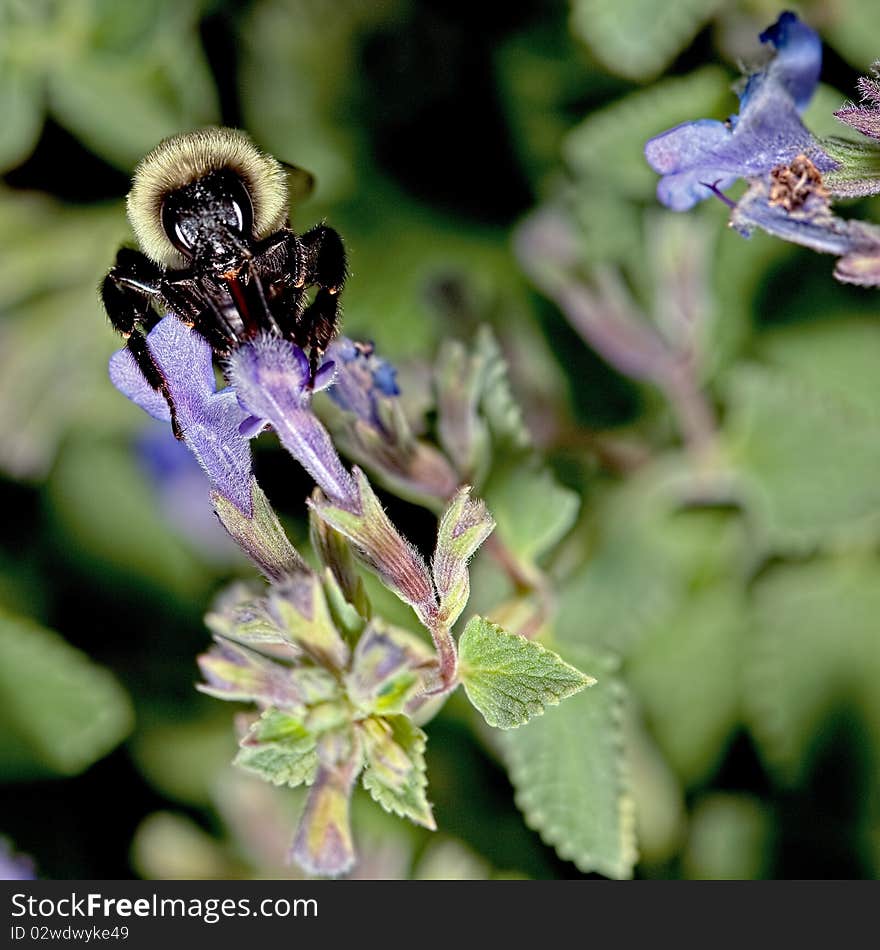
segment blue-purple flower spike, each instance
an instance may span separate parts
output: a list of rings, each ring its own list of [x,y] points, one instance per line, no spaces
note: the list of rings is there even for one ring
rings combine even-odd
[[[211,347],[199,334],[189,328],[173,315],[168,315],[148,334],[147,343],[154,362],[164,380],[175,408],[175,416],[184,442],[206,473],[215,489],[249,518],[253,512],[251,492],[252,466],[248,437],[240,431],[248,417],[232,389],[216,390]],[[171,414],[164,396],[151,388],[141,373],[130,351],[123,348],[111,357],[109,368],[111,381],[127,397],[156,418],[170,420]]]
[[[725,122],[706,119],[684,123],[649,140],[644,153],[652,168],[663,176],[657,186],[657,199],[672,210],[684,211],[734,184],[737,179],[761,177],[777,166],[790,163],[798,154],[807,155],[819,171],[824,173],[836,169],[837,163],[824,152],[799,118],[808,104],[819,81],[822,55],[821,42],[817,34],[794,14],[786,11],[759,38],[775,47],[776,55],[765,68],[750,77],[740,95],[740,112]]]
[[[383,428],[379,413],[379,401],[383,398],[395,397],[401,394],[396,380],[397,371],[394,366],[376,355],[371,344],[357,343],[343,336],[331,345],[326,355],[336,364],[336,374],[333,386],[327,391],[330,398],[342,409],[353,414],[378,430]]]

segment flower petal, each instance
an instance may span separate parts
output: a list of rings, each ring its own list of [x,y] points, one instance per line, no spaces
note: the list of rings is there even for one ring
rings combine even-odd
[[[153,417],[165,421],[170,421],[171,413],[164,395],[151,387],[143,376],[131,351],[126,346],[112,355],[109,362],[109,374],[111,382],[120,392]]]
[[[741,95],[740,113],[725,123],[704,119],[686,123],[658,135],[646,144],[645,155],[652,168],[663,176],[658,184],[658,199],[673,210],[682,211],[711,196],[715,190],[729,187],[736,179],[760,177],[778,165],[787,164],[799,154],[807,155],[820,172],[832,171],[838,164],[824,152],[801,121],[799,113],[808,104],[817,83],[821,66],[821,43],[816,33],[790,13],[784,13],[777,22],[761,35],[762,42],[771,42],[778,52],[765,69],[750,77]]]

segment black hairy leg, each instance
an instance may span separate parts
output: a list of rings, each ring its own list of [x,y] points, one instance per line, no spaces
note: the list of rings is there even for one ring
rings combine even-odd
[[[347,277],[347,266],[345,249],[338,232],[324,225],[318,225],[298,238],[302,266],[301,277],[303,286],[314,286],[318,288],[314,299],[303,311],[298,321],[298,329],[302,340],[301,345],[310,349],[310,359],[313,375],[321,356],[336,334],[339,321],[339,295]]]
[[[173,402],[164,377],[153,359],[148,347],[146,335],[159,320],[159,315],[152,305],[152,301],[160,298],[159,279],[162,272],[144,256],[130,249],[124,248],[119,251],[115,265],[104,279],[101,288],[101,297],[110,322],[126,341],[126,347],[149,385],[164,396],[172,416],[172,426],[175,436],[180,439],[182,435],[177,421]]]

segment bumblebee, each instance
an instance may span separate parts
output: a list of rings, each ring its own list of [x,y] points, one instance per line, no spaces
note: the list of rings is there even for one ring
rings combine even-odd
[[[299,236],[290,228],[288,213],[290,175],[308,175],[282,163],[257,148],[244,132],[226,128],[208,128],[165,139],[137,165],[127,200],[127,213],[141,251],[123,247],[101,286],[102,302],[115,329],[122,334],[142,373],[153,388],[168,395],[165,383],[149,352],[145,336],[165,313],[171,313],[196,330],[221,360],[241,344],[265,332],[291,340],[308,353],[313,371],[338,328],[339,296],[346,277],[346,252],[339,234],[321,223]]]

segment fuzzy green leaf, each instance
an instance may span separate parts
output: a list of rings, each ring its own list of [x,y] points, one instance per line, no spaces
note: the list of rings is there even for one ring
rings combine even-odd
[[[547,468],[512,466],[493,475],[485,490],[487,503],[497,524],[498,533],[505,544],[517,557],[529,563],[533,563],[557,544],[573,526],[580,508],[580,498],[575,492],[559,484]]]
[[[301,720],[270,707],[242,738],[240,750],[233,763],[273,784],[294,787],[312,784],[317,768],[316,738],[305,726]]]
[[[13,776],[49,771],[69,775],[78,774],[115,747],[132,729],[133,713],[128,696],[111,673],[68,644],[57,634],[40,626],[28,619],[0,613],[0,706],[2,713],[3,772]]]
[[[516,790],[516,800],[528,823],[564,859],[573,861],[582,872],[596,871],[612,878],[630,878],[636,858],[634,811],[626,783],[622,731],[623,687],[613,673],[613,663],[584,653],[570,656],[579,663],[603,670],[598,683],[588,692],[578,695],[520,729],[502,734],[505,761]]]
[[[877,354],[877,341],[868,331],[848,334],[842,326],[834,332],[811,332],[805,328],[784,336],[793,346],[787,355],[781,345],[770,356],[776,362],[785,362],[784,368],[742,365],[729,377],[727,387],[729,410],[725,436],[742,482],[741,489],[747,508],[765,533],[767,544],[777,550],[798,552],[821,543],[858,535],[875,536],[880,528],[880,416],[875,395],[877,373],[871,368],[871,354]]]
[[[510,633],[483,618],[475,617],[467,624],[459,643],[460,675],[468,697],[490,725],[503,729],[515,728],[544,713],[547,706],[556,705],[564,699],[595,683],[593,678],[584,674],[538,643]]]
[[[661,4],[646,0],[572,0],[571,30],[588,44],[598,60],[611,72],[629,79],[646,79],[655,76],[684,49],[721,4],[721,0],[669,0]]]
[[[745,699],[749,722],[765,758],[787,781],[798,782],[834,731],[829,728],[835,717],[854,712],[862,718],[864,738],[873,749],[873,762],[880,761],[880,696],[876,687],[880,677],[880,639],[877,622],[880,615],[880,570],[874,557],[852,555],[776,567],[764,575],[755,588],[755,609],[751,624],[752,634],[745,642]]]
[[[405,817],[432,830],[436,827],[426,795],[427,780],[424,754],[426,742],[426,735],[405,716],[394,716],[386,718],[369,718],[360,723],[363,732],[366,765],[363,775],[363,785],[386,811]]]

